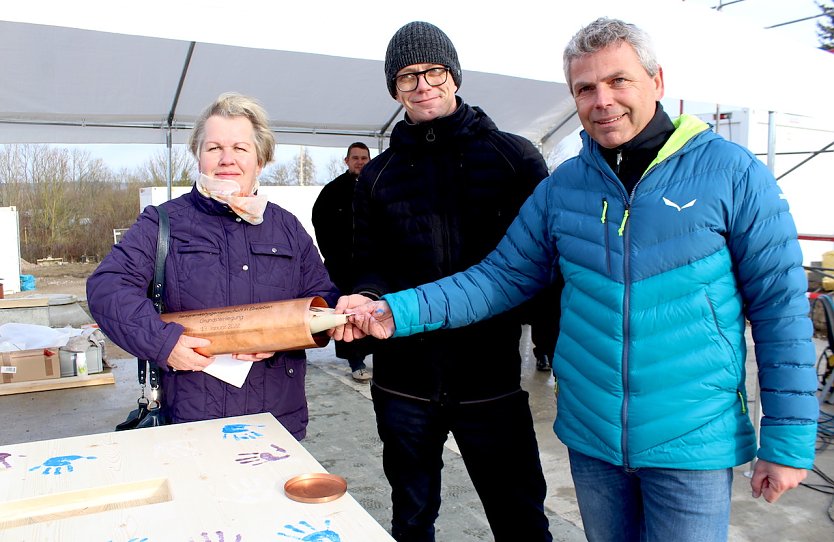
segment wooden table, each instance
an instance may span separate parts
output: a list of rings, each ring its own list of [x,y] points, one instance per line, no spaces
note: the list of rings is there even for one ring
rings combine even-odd
[[[273,540],[310,540],[330,542],[365,542],[394,540],[348,493],[331,502],[310,504],[293,501],[284,494],[284,483],[298,474],[327,472],[269,413],[153,428],[0,446],[0,541],[53,542],[82,540],[92,542],[257,542]]]

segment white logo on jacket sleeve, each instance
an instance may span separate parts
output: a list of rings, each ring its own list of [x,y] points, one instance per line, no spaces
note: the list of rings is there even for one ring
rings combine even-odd
[[[694,199],[687,203],[681,206],[670,200],[665,197],[662,197],[663,202],[668,206],[672,207],[676,209],[680,212],[684,209],[692,207],[696,203],[697,199]]]

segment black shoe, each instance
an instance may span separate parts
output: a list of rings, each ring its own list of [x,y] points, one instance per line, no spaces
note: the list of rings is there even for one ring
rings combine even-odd
[[[546,355],[541,356],[536,358],[536,369],[540,371],[550,371],[552,367],[550,356]]]

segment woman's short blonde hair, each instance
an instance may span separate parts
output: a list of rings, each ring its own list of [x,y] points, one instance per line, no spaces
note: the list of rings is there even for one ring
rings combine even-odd
[[[205,123],[209,117],[218,116],[229,118],[234,117],[245,117],[252,123],[254,130],[254,140],[259,167],[263,167],[273,160],[276,141],[272,132],[269,127],[269,122],[266,112],[260,103],[254,98],[234,92],[228,92],[220,95],[215,102],[205,109],[196,122],[189,140],[189,146],[192,153],[199,162],[200,152],[205,135]]]

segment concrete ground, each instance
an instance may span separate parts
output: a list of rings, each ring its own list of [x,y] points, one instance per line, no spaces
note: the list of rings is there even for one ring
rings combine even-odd
[[[346,477],[351,493],[381,525],[389,529],[391,516],[389,490],[382,471],[380,442],[377,436],[368,385],[355,383],[350,377],[347,363],[335,358],[332,343],[326,347],[308,351],[308,397],[311,417],[304,445],[327,470]],[[116,385],[0,396],[0,411],[4,415],[0,433],[0,452],[2,445],[111,431],[135,405],[137,391],[135,358],[111,358]],[[733,507],[729,540],[733,542],[804,541],[834,541],[834,521],[831,517],[832,495],[802,487],[789,492],[774,506],[751,498],[748,478],[744,476],[750,465],[743,465],[735,469]],[[566,449],[554,436],[551,425],[556,414],[552,374],[536,372],[528,335],[526,331],[520,348],[524,359],[522,384],[530,394],[542,461],[548,481],[547,512],[555,540],[571,542],[585,540],[570,477]],[[444,454],[443,503],[437,526],[437,540],[451,542],[487,541],[492,539],[482,508],[454,445],[451,441]],[[834,448],[818,452],[816,466],[829,476],[834,478]],[[818,476],[812,473],[806,481],[810,484],[825,484]],[[834,406],[826,404],[825,411],[833,415]],[[496,465],[496,468],[512,468],[512,465]],[[114,348],[115,355],[125,355]]]

